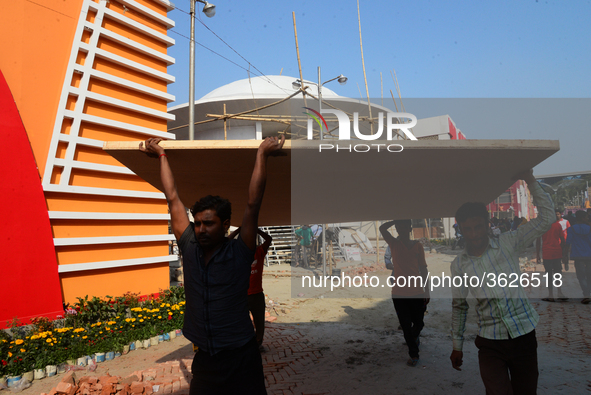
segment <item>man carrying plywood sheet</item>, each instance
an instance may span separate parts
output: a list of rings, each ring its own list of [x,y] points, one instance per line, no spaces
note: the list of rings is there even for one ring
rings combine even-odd
[[[479,333],[474,342],[479,350],[478,356],[481,375],[487,394],[536,394],[538,378],[537,347],[535,329],[540,317],[529,302],[522,286],[523,277],[519,265],[519,253],[547,231],[555,220],[552,200],[541,188],[530,169],[516,177],[526,182],[538,209],[538,216],[515,230],[496,237],[489,236],[489,214],[484,203],[465,203],[456,211],[456,218],[466,242],[466,248],[451,264],[452,282],[452,328],[453,350],[450,358],[454,369],[461,370],[463,355],[462,351],[468,307],[468,293],[472,294],[479,321]],[[562,283],[561,278],[550,278],[555,287]],[[535,279],[530,283],[535,286]]]
[[[162,139],[152,138],[140,144],[140,150],[160,161],[160,177],[171,215],[172,229],[182,254],[185,277],[186,311],[183,332],[197,350],[192,365],[193,378],[190,388],[190,394],[266,394],[261,358],[252,324],[248,314],[247,301],[251,264],[254,258],[259,212],[265,189],[267,174],[266,162],[269,156],[281,155],[285,137],[280,140],[273,138],[266,138],[259,147],[248,191],[248,200],[242,221],[239,237],[229,241],[225,236],[230,225],[231,207],[229,200],[209,195],[197,201],[191,210],[195,223],[190,222],[184,206],[178,195],[173,175],[164,149],[158,144]]]

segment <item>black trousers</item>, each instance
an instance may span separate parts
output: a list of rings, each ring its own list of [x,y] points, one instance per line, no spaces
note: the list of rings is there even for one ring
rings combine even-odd
[[[195,354],[192,366],[193,378],[190,385],[190,395],[267,395],[265,386],[261,355],[255,337],[241,348],[221,351],[213,356],[206,352],[200,350]]]
[[[504,340],[495,340],[487,339],[477,336],[475,344],[479,351],[478,356],[481,376],[486,389],[486,395],[512,395],[525,395],[536,394],[538,378],[537,347],[535,330],[527,334],[516,338]]]
[[[419,358],[419,348],[417,344],[417,339],[424,326],[423,320],[426,309],[423,297],[419,299],[401,298],[393,298],[393,304],[403,331],[404,337],[409,350],[409,356],[412,358]]]

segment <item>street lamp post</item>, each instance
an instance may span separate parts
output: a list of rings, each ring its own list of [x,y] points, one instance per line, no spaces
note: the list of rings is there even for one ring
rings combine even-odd
[[[318,67],[318,89],[319,109],[319,113],[321,113],[322,107],[322,86],[327,83],[336,79],[338,79],[339,83],[342,85],[346,84],[348,78],[341,74],[339,76],[322,83],[321,82],[321,69],[322,68]],[[326,236],[327,224],[323,224],[322,240],[323,256],[323,275],[326,279]],[[323,135],[322,122],[320,125],[320,130],[319,134],[320,140],[323,140]]]
[[[195,94],[195,84],[194,80],[195,72],[195,39],[194,41],[195,33],[195,3],[198,2],[204,4],[203,11],[209,19],[215,15],[215,5],[209,3],[203,0],[190,0],[190,19],[191,17],[190,26],[191,31],[190,38],[190,70],[189,83],[190,87],[189,98],[189,140],[194,140],[194,116]]]
[[[322,68],[318,67],[318,81],[317,85],[318,89],[319,113],[321,113],[322,107],[322,86],[327,83],[336,80],[342,85],[345,85],[348,79],[348,78],[341,74],[338,76],[321,83],[321,69]],[[323,276],[326,277],[326,236],[327,224],[323,224],[322,239],[323,263]],[[291,84],[295,89],[299,89],[303,82],[298,79]],[[322,122],[320,125],[320,132],[319,134],[320,140],[323,140],[323,135]]]
[[[322,86],[329,82],[336,80],[342,85],[345,85],[348,79],[347,77],[342,74],[338,76],[321,83],[321,70],[318,66],[318,84],[311,83],[317,85],[318,89],[319,113],[321,113],[322,105]],[[302,86],[302,82],[299,78],[292,83],[293,89],[298,89]],[[322,125],[320,125],[320,140],[323,140],[323,136]]]

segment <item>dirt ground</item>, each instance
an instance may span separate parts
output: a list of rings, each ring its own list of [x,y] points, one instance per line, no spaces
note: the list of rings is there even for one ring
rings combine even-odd
[[[461,372],[453,369],[449,360],[452,347],[450,334],[451,318],[451,301],[447,295],[435,293],[428,307],[421,342],[420,364],[413,368],[405,365],[408,355],[393,307],[389,288],[361,289],[342,287],[333,290],[323,289],[301,288],[301,275],[310,275],[311,271],[290,268],[284,264],[266,268],[263,283],[268,300],[268,310],[275,320],[268,328],[292,328],[301,333],[306,344],[320,351],[320,357],[298,374],[297,388],[288,391],[278,384],[269,389],[270,393],[323,394],[463,394],[485,393],[478,371],[477,350],[473,342],[477,332],[476,315],[471,306],[464,345],[464,365]],[[565,302],[549,303],[540,300],[547,292],[545,288],[529,288],[528,293],[541,318],[538,328],[539,394],[581,394],[591,392],[591,341],[589,335],[591,328],[591,305],[580,305],[580,290],[571,264],[571,270],[565,273],[563,290],[571,299]],[[192,355],[190,344],[184,337],[145,350],[139,350],[99,365],[95,374],[101,376],[107,371],[113,375],[125,376],[159,363]],[[449,273],[449,266],[457,253],[448,249],[441,249],[437,252],[427,254],[428,267],[431,274]],[[359,265],[347,273],[358,274],[371,270],[368,274],[378,276],[383,282],[390,273],[383,268],[383,263],[373,264],[375,256],[367,255]],[[34,382],[32,387],[22,392],[26,395],[48,392],[60,380],[59,376]],[[540,266],[531,265],[531,270],[542,271]],[[531,249],[524,257],[524,261],[532,257]]]
[[[277,323],[294,325],[308,334],[308,339],[323,350],[323,357],[308,376],[303,386],[297,388],[304,393],[370,394],[464,394],[485,393],[479,374],[477,350],[474,343],[477,332],[476,314],[471,306],[465,335],[463,371],[454,371],[448,358],[452,350],[451,331],[451,301],[448,296],[435,293],[428,307],[421,342],[420,364],[415,369],[405,365],[408,355],[393,307],[388,288],[376,288],[382,297],[375,297],[374,290],[354,290],[347,287],[325,292],[308,289],[303,298],[292,298],[290,286],[285,285],[289,278],[269,276],[264,281],[265,292],[281,303],[287,302],[289,314],[278,314]],[[564,293],[573,299],[559,303],[542,302],[540,298],[547,296],[547,288],[529,288],[528,292],[534,306],[541,317],[538,328],[539,394],[575,394],[591,392],[591,345],[586,339],[591,331],[591,306],[578,303],[582,296],[571,261],[571,271],[564,273]],[[449,267],[458,252],[444,248],[438,253],[428,253],[426,258],[431,275],[450,274]],[[382,283],[390,273],[382,269],[367,275],[378,275]],[[533,259],[533,248],[522,257],[523,262]],[[532,265],[532,269],[543,272],[541,265]]]

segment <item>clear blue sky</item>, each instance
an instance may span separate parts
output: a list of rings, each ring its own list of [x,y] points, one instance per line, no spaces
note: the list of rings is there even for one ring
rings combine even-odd
[[[389,72],[395,68],[403,97],[426,98],[591,98],[591,1],[428,1],[424,0],[406,1],[361,0],[360,5],[364,54],[370,97],[380,98],[380,71],[383,75],[384,96],[389,97],[389,90],[396,92]],[[356,0],[336,2],[320,0],[312,2],[214,0],[216,17],[208,18],[201,12],[202,4],[197,4],[197,17],[265,75],[282,75],[299,76],[291,11],[295,11],[304,79],[317,81],[317,66],[321,66],[323,82],[342,73],[350,79],[346,86],[331,82],[326,86],[340,95],[359,98],[359,88],[366,97],[360,51]],[[168,89],[177,98],[170,106],[188,102],[189,45],[190,25],[189,14],[190,0],[175,0],[176,9],[168,14],[177,23],[169,34],[177,43],[167,52],[177,60],[168,70],[177,79]],[[248,77],[248,72],[196,44],[196,99],[218,87]],[[196,41],[219,53],[247,69],[249,64],[196,21]],[[590,124],[575,120],[559,137],[563,151],[567,145],[591,147]],[[480,136],[477,131],[458,126],[471,138],[505,138],[509,137]],[[566,168],[562,163],[557,171],[591,170],[591,163],[583,170],[578,163]],[[512,133],[513,138],[549,138],[528,133]],[[251,66],[252,76],[261,74]]]

